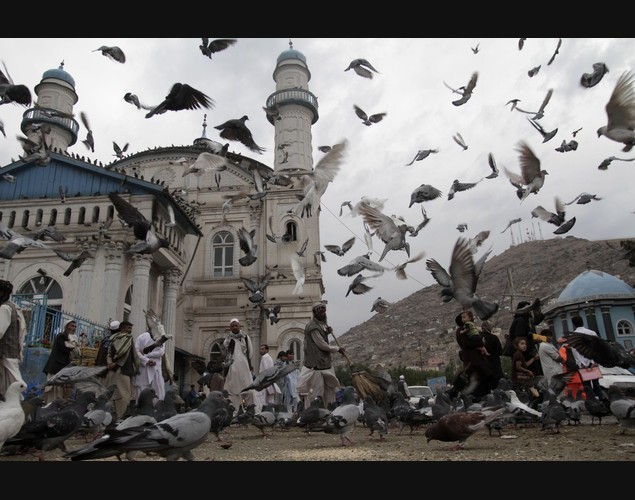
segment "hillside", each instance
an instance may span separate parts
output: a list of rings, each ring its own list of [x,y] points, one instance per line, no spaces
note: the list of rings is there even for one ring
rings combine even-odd
[[[495,327],[506,333],[513,317],[512,311],[519,300],[531,300],[536,297],[547,298],[546,304],[556,299],[562,290],[570,281],[588,268],[606,272],[621,279],[630,285],[635,287],[635,267],[631,267],[620,245],[620,240],[592,241],[570,237],[527,242],[512,247],[487,261],[480,276],[477,290],[480,297],[500,303],[500,310],[491,319]],[[456,302],[442,303],[439,284],[424,288],[393,304],[384,314],[377,313],[371,319],[352,328],[338,338],[340,344],[346,347],[352,361],[370,366],[380,363],[388,368],[397,366],[432,367],[452,361],[458,362],[456,356],[457,348],[454,338],[454,318],[461,309]],[[341,357],[335,356],[336,366],[342,366]],[[508,284],[510,275],[513,287]]]

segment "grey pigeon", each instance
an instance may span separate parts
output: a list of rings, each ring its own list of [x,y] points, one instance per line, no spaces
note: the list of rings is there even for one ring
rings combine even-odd
[[[352,247],[356,240],[356,237],[352,237],[343,243],[341,247],[338,245],[324,245],[325,249],[339,256],[345,255]]]
[[[69,276],[74,270],[78,268],[89,258],[94,257],[89,250],[83,250],[78,253],[72,254],[55,249],[53,250],[59,257],[68,262],[71,262],[70,266],[67,268],[63,274],[65,276]]]
[[[191,110],[198,109],[202,107],[208,109],[213,109],[215,105],[215,101],[202,92],[184,83],[176,82],[171,88],[168,94],[162,102],[152,108],[145,116],[147,118],[170,111]]]
[[[571,201],[567,203],[565,203],[565,205],[569,205],[574,203],[574,202],[578,204],[585,204],[589,203],[594,200],[599,201],[603,199],[597,196],[597,195],[584,192],[582,193],[581,193],[577,196]]]
[[[607,124],[598,128],[597,132],[598,138],[604,136],[613,141],[624,144],[622,151],[629,152],[635,144],[635,76],[630,70],[626,70],[620,77],[605,108],[607,116]]]
[[[273,405],[264,405],[260,411],[253,414],[249,420],[250,424],[256,427],[261,431],[263,438],[267,438],[270,434],[267,434],[266,430],[271,428],[271,431],[276,424],[276,416],[273,410]]]
[[[503,233],[512,226],[512,225],[522,221],[522,218],[517,218],[509,221],[506,227],[501,231],[501,235]]]
[[[460,133],[457,132],[453,137],[453,139],[464,151],[468,149],[468,146]]]
[[[542,430],[550,430],[554,433],[560,433],[560,427],[563,421],[567,419],[567,412],[565,406],[557,400],[556,394],[543,389],[541,392],[543,396],[541,423]]]
[[[369,278],[359,274],[358,274],[350,284],[348,288],[347,292],[345,296],[347,297],[352,292],[357,295],[366,293],[373,288],[363,282]]]
[[[451,102],[453,105],[458,106],[465,104],[471,97],[474,89],[476,85],[478,78],[478,72],[475,71],[471,76],[468,84],[464,87],[462,87],[462,97],[459,99]]]
[[[152,228],[152,223],[132,204],[123,198],[116,192],[109,192],[108,196],[123,221],[133,228],[134,235],[138,241],[134,244],[130,246],[126,253],[151,254],[157,251],[161,248],[169,248],[169,240],[157,235]]]
[[[114,61],[121,63],[125,63],[126,59],[125,55],[121,48],[117,46],[102,46],[92,51],[101,51],[102,55]]]
[[[465,191],[474,187],[484,179],[479,179],[478,181],[469,183],[463,183],[456,179],[455,179],[452,184],[448,192],[447,199],[451,201],[454,197],[455,193]]]
[[[216,39],[211,41],[207,38],[202,38],[202,42],[199,46],[201,53],[205,56],[211,59],[213,54],[222,51],[235,44],[238,41],[235,39]]]
[[[427,216],[427,213],[424,206],[422,204],[421,206],[421,210],[423,218],[422,222],[418,224],[418,226],[413,230],[415,231],[409,231],[412,237],[416,237],[421,230],[428,224],[431,219],[431,218]]]
[[[19,104],[26,107],[31,105],[32,99],[31,93],[28,87],[22,84],[15,84],[9,73],[4,61],[3,63],[5,74],[0,69],[0,105],[8,103],[12,103]]]
[[[238,235],[240,249],[244,252],[244,255],[240,258],[238,260],[241,266],[249,266],[255,262],[257,258],[256,254],[258,247],[254,240],[255,234],[255,229],[248,231],[243,227],[237,229],[237,237]]]
[[[267,273],[265,276],[254,279],[249,278],[241,277],[241,280],[246,287],[251,292],[248,298],[251,302],[256,304],[261,302],[265,299],[264,292],[265,289],[269,283],[271,281],[272,277],[271,273]]]
[[[608,170],[608,167],[612,162],[613,161],[617,160],[622,161],[631,161],[635,160],[635,158],[626,159],[613,156],[610,156],[602,161],[600,165],[598,167],[599,170]]]
[[[251,384],[244,388],[241,392],[252,390],[260,391],[274,384],[276,381],[281,379],[290,373],[298,369],[298,365],[295,363],[288,363],[286,364],[275,364],[271,367],[264,370],[258,373]]]
[[[357,105],[353,105],[354,110],[357,116],[361,119],[363,124],[367,126],[371,126],[372,124],[377,123],[383,119],[387,114],[386,112],[377,113],[369,115]]]
[[[420,252],[419,254],[400,263],[392,269],[395,273],[396,278],[402,280],[407,279],[407,275],[405,269],[408,264],[420,261],[425,256],[425,252]]]
[[[543,138],[542,142],[545,143],[552,139],[558,132],[558,128],[548,132],[537,122],[534,119],[528,118],[528,120],[533,127],[540,133]]]
[[[413,158],[410,163],[409,163],[404,166],[408,166],[412,165],[415,161],[420,161],[428,157],[430,154],[439,152],[439,149],[435,148],[436,149],[418,150],[416,154]]]
[[[370,260],[370,254],[366,254],[354,258],[346,265],[338,269],[337,272],[340,276],[353,276],[365,270],[373,271],[378,273],[382,273],[387,269],[380,264]]]
[[[232,141],[237,141],[243,144],[250,150],[261,155],[266,149],[257,145],[254,140],[251,132],[244,123],[249,119],[247,115],[243,115],[240,119],[231,119],[226,121],[221,124],[214,127],[215,129],[220,130],[220,137]]]
[[[358,209],[365,222],[374,233],[377,236],[386,244],[378,261],[381,262],[390,250],[405,250],[409,258],[410,256],[410,245],[406,240],[406,231],[409,229],[406,223],[397,225],[392,218],[384,214],[379,210],[365,203],[360,203]]]
[[[635,366],[635,357],[630,354],[619,342],[613,341],[609,341],[597,336],[580,333],[573,332],[564,334],[570,346],[574,348],[585,357],[591,359],[596,363],[608,368],[617,366],[623,368],[628,369]]]
[[[517,188],[517,194],[521,203],[531,194],[537,194],[544,184],[545,177],[549,173],[541,167],[541,162],[529,146],[525,141],[520,141],[516,149],[519,153],[521,169],[521,175],[509,170],[504,166],[503,169],[513,186]]]
[[[549,60],[547,64],[548,65],[552,64],[552,63],[555,59],[556,55],[560,54],[559,53],[559,50],[562,44],[562,40],[560,37],[556,48],[553,54]]]
[[[352,60],[344,71],[349,71],[347,70],[353,69],[358,75],[369,79],[373,79],[373,73],[371,72],[379,73],[371,64],[369,61],[363,58],[358,58]]]
[[[385,312],[389,309],[392,304],[392,303],[381,297],[377,297],[373,303],[371,310],[372,313],[374,311],[381,314]]]
[[[528,74],[530,78],[536,75],[540,71],[541,65],[539,65],[533,68],[528,71]]]
[[[599,420],[597,425],[601,425],[602,419],[612,415],[610,407],[610,401],[596,399],[591,388],[587,387],[584,387],[586,397],[583,404],[586,411],[591,417],[591,425],[595,425],[595,419]]]
[[[281,309],[281,305],[277,305],[272,308],[264,308],[264,312],[266,316],[267,316],[269,320],[271,325],[278,323],[279,319],[279,314]]]
[[[176,398],[177,394],[173,389],[169,389],[165,391],[164,399],[156,401],[154,408],[154,417],[158,423],[167,419],[172,417],[177,414],[176,402]]]
[[[15,235],[9,242],[0,249],[0,259],[11,260],[16,254],[21,252],[25,249],[31,247],[31,248],[35,247],[50,250],[50,247],[41,241],[15,233]]]
[[[357,392],[353,386],[345,386],[342,396],[342,401],[339,406],[333,409],[327,418],[325,423],[319,427],[315,427],[311,430],[316,430],[330,434],[334,434],[339,435],[342,446],[355,445],[354,441],[349,437],[352,433],[360,414],[360,410]]]
[[[21,403],[22,393],[26,391],[27,387],[25,383],[21,381],[16,381],[11,383],[4,394],[4,400],[0,400],[0,451],[7,440],[13,437],[18,433],[25,422],[25,415]]]
[[[497,167],[494,157],[492,153],[488,153],[488,162],[489,166],[492,171],[492,173],[491,173],[484,178],[488,179],[492,179],[498,177],[499,173],[499,169]]]
[[[113,430],[99,439],[83,447],[68,452],[63,455],[73,461],[97,459],[115,456],[128,451],[137,451],[156,454],[163,457],[168,461],[176,461],[182,458],[189,461],[195,460],[192,450],[207,440],[210,431],[211,421],[211,416],[217,407],[225,404],[221,391],[211,391],[203,402],[195,409],[185,413],[180,413],[160,422],[144,427],[136,427],[117,431]]]
[[[463,449],[468,438],[481,429],[485,429],[487,424],[499,418],[506,410],[505,408],[499,408],[492,411],[470,411],[449,413],[443,416],[436,422],[431,424],[426,428],[425,435],[428,443],[433,440],[445,442],[456,442],[453,450],[459,450]]]
[[[73,365],[71,364],[61,369],[52,377],[43,384],[43,387],[50,386],[60,386],[71,385],[79,391],[82,392],[92,391],[96,394],[103,394],[107,389],[104,385],[98,378],[106,373],[108,370],[107,366],[93,366]]]
[[[553,94],[553,89],[549,89],[539,108],[537,112],[529,111],[525,110],[516,106],[517,111],[525,113],[535,115],[530,120],[538,120],[544,117],[544,111],[551,98]]]
[[[612,414],[617,419],[620,430],[620,434],[624,434],[627,429],[635,428],[635,400],[625,397],[621,389],[617,385],[613,384],[608,388],[608,395],[610,403],[609,407]]]
[[[476,293],[477,284],[479,275],[473,256],[468,239],[461,237],[455,243],[448,272],[434,259],[427,259],[426,267],[436,281],[443,287],[441,293],[444,303],[454,299],[465,309],[473,308],[477,316],[483,321],[489,318],[498,311],[498,304],[480,298]]]
[[[568,221],[565,218],[566,215],[564,207],[565,205],[557,195],[555,201],[556,213],[550,212],[540,205],[535,208],[531,211],[532,217],[536,217],[556,226],[557,228],[554,234],[563,234],[569,231],[575,223],[575,216]]]
[[[90,151],[94,153],[95,149],[95,145],[94,140],[93,133],[88,120],[87,115],[83,110],[80,114],[80,117],[83,124],[87,131],[86,139],[82,140],[82,142]]]
[[[127,150],[129,146],[129,143],[126,143],[123,147],[123,148],[118,145],[114,140],[113,142],[113,149],[115,152],[114,156],[115,156],[120,159],[124,158],[124,154]]]
[[[581,77],[580,82],[581,86],[586,88],[590,88],[598,84],[602,79],[605,74],[609,72],[608,68],[605,63],[599,62],[593,64],[593,73],[583,73]]]
[[[305,432],[309,433],[313,428],[322,426],[330,414],[329,410],[325,408],[322,396],[317,396],[311,400],[309,406],[303,409],[300,413],[297,420],[297,425],[301,427],[305,428]]]
[[[438,189],[428,184],[422,184],[414,190],[411,194],[409,206],[410,207],[415,203],[422,203],[426,201],[430,201],[438,198],[442,196],[442,192]]]
[[[370,431],[369,435],[373,436],[376,430],[380,440],[384,440],[389,431],[389,423],[387,413],[385,409],[376,403],[372,396],[366,395],[363,401],[363,422],[366,428]]]

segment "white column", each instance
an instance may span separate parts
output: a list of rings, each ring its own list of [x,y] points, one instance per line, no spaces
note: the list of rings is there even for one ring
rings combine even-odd
[[[123,297],[121,297],[121,273],[122,259],[124,248],[124,243],[120,241],[118,242],[109,241],[104,243],[105,269],[105,278],[104,289],[109,291],[103,295],[102,321],[105,322],[109,320],[117,320],[121,321],[123,317],[123,310],[120,308],[123,304]]]
[[[170,362],[170,366],[174,369],[174,350],[177,340],[176,319],[177,294],[181,273],[177,268],[168,269],[163,272],[164,287],[164,293],[161,319],[163,323],[166,333],[173,335],[173,339],[165,344],[165,354]]]
[[[76,313],[81,317],[86,318],[90,317],[94,322],[96,318],[93,315],[89,313],[91,307],[93,307],[91,297],[91,285],[93,278],[95,263],[94,257],[88,257],[77,270],[78,275],[77,304]],[[88,243],[83,243],[79,246],[82,251],[87,250],[93,255],[96,250],[96,245]]]
[[[142,333],[147,330],[147,324],[144,311],[148,310],[149,278],[150,270],[152,262],[152,256],[143,254],[134,254],[132,258],[133,262],[133,288],[130,317],[129,321],[134,324],[132,332],[135,339]]]

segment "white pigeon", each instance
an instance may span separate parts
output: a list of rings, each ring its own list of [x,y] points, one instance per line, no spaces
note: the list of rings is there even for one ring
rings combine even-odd
[[[218,172],[226,170],[227,166],[227,161],[225,157],[217,154],[206,152],[201,152],[194,162],[189,165],[184,165],[187,167],[183,172],[182,177],[192,174],[200,177],[202,175],[207,172],[213,171]]]
[[[7,389],[4,395],[4,401],[0,400],[0,451],[6,441],[18,434],[25,421],[25,413],[21,406],[22,392],[27,390],[26,384],[22,381],[14,381]]]
[[[292,292],[292,295],[301,295],[303,292],[303,288],[305,281],[305,273],[304,268],[300,260],[298,255],[295,253],[291,255],[291,265],[292,269],[296,282],[295,286]]]
[[[631,71],[625,71],[620,77],[605,108],[607,115],[607,124],[599,128],[597,131],[598,138],[604,136],[611,140],[624,144],[622,151],[627,152],[631,150],[635,144],[635,90],[634,86],[635,76]]]
[[[517,413],[522,410],[534,416],[541,417],[542,413],[536,410],[521,402],[518,397],[516,393],[513,389],[510,389],[503,392],[509,397],[509,401],[506,404],[508,411],[512,413]]]
[[[294,213],[303,217],[306,213],[307,217],[312,216],[312,212],[319,208],[321,198],[327,188],[329,183],[333,181],[339,170],[344,159],[348,141],[345,140],[333,146],[329,152],[325,154],[315,167],[312,175],[305,189],[303,197],[296,207]]]

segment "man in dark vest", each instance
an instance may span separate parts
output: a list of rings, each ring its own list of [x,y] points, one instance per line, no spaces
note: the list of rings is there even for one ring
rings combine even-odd
[[[15,381],[24,381],[19,368],[19,363],[23,360],[24,347],[24,343],[26,335],[26,323],[23,314],[16,304],[9,300],[13,290],[13,286],[11,282],[4,280],[0,280],[0,394],[4,394],[11,383]]]

